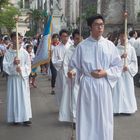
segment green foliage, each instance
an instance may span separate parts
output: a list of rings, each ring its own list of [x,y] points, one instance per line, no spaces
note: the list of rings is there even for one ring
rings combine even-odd
[[[0,9],[6,5],[10,4],[9,3],[9,0],[0,0]]]
[[[35,10],[30,9],[30,11],[26,14],[28,14],[28,18],[26,19],[25,20],[26,23],[28,21],[30,24],[30,31],[27,32],[27,37],[29,33],[29,37],[30,35],[31,34],[37,33],[38,29],[42,27],[39,26],[44,24],[42,23],[45,23],[47,20],[48,15],[46,11],[47,10],[43,10],[33,9]]]
[[[37,35],[36,34],[35,30],[33,29],[28,31],[25,33],[25,36],[30,37]]]
[[[35,9],[34,10],[30,9],[30,12],[26,13],[28,14],[30,19],[36,22],[36,21],[39,22],[37,21],[42,20],[48,16],[48,15],[45,10],[41,10]]]
[[[97,13],[97,7],[93,4],[88,6],[87,7],[84,11],[82,15],[82,19],[85,19]]]
[[[15,20],[14,19],[15,15],[20,15],[20,13],[17,8],[16,8],[12,6],[8,5],[9,6],[4,6],[3,10],[1,11],[0,18],[1,19],[0,22],[0,27],[5,27],[10,33],[12,30],[15,26]]]

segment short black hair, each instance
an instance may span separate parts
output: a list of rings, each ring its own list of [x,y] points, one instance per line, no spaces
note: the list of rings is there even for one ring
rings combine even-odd
[[[78,29],[75,29],[72,34],[73,39],[77,33],[78,36],[79,34],[80,36],[80,33]]]
[[[16,32],[12,32],[10,36],[12,40],[13,37],[16,37]],[[21,37],[21,34],[19,32],[18,35],[19,36]]]
[[[140,37],[140,31],[137,32],[137,37]]]
[[[133,37],[133,36],[136,32],[137,31],[133,30],[129,32],[129,36],[132,37]]]
[[[55,32],[52,36],[52,39],[57,38],[59,38],[59,35],[56,33]]]
[[[92,16],[88,18],[87,19],[87,24],[90,28],[91,27],[93,22],[97,19],[101,19],[104,23],[105,21],[102,15],[101,14],[97,14]]]
[[[33,48],[33,45],[29,44],[26,46],[26,50],[28,50],[30,47]]]
[[[64,33],[66,33],[68,36],[69,34],[68,30],[64,29],[61,29],[59,33],[59,37],[60,36]]]

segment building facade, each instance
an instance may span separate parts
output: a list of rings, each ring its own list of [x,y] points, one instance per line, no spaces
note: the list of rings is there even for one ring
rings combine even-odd
[[[53,14],[53,21],[55,26],[56,32],[63,28],[68,28],[70,30],[77,27],[77,19],[79,16],[79,0],[11,0],[11,4],[12,3],[17,7],[21,7],[21,14],[22,12],[21,18],[20,16],[22,22],[19,23],[19,29],[24,35],[27,30],[28,30],[29,24],[24,24],[23,21],[27,18],[29,10],[30,9],[35,10],[33,9],[43,10],[48,14]],[[42,29],[39,29],[39,32],[41,32]]]

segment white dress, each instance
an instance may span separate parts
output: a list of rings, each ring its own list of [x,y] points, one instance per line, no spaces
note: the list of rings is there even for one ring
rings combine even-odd
[[[57,100],[58,107],[60,107],[61,100],[63,92],[63,88],[65,85],[65,80],[66,80],[63,69],[63,62],[66,50],[68,50],[71,44],[68,42],[64,45],[65,44],[61,43],[56,47],[53,49],[52,58],[52,62],[57,71],[56,83],[55,90],[56,102]]]
[[[75,50],[75,48],[76,47],[72,46],[66,51],[63,63],[63,69],[65,76],[66,81],[64,82],[66,82],[63,88],[64,91],[63,92],[60,106],[59,113],[59,121],[72,122],[72,121],[75,122],[76,120],[76,111],[77,99],[79,88],[79,84],[77,82],[76,77],[72,79],[69,79],[67,75],[68,71],[69,71],[68,66],[73,54]]]
[[[20,63],[21,71],[22,71],[20,76],[20,74],[16,72],[16,65],[13,64],[14,59],[16,56],[16,51],[10,48],[5,54],[3,63],[3,67],[4,71],[8,74],[8,78],[7,95],[7,121],[10,122],[20,122],[29,121],[29,120],[32,116],[30,99],[30,95],[29,80],[29,75],[31,71],[31,64],[30,57],[28,53],[25,49],[21,48],[20,47],[19,54]]]
[[[79,78],[80,86],[79,90],[77,106],[76,127],[76,136],[77,140],[113,140],[113,114],[112,93],[112,89],[116,83],[119,76],[120,76],[122,67],[121,59],[116,48],[113,43],[106,39],[102,37],[97,41],[90,36],[90,37],[85,40],[79,44],[75,51],[71,61],[70,65],[72,68],[76,68],[81,74],[78,74],[79,76],[82,74],[83,75],[81,79]],[[99,78],[97,79],[92,77],[90,73],[95,70],[97,70],[98,69],[102,69],[106,70],[107,74],[107,77]]]
[[[114,113],[133,113],[137,110],[136,97],[135,99],[134,83],[133,78],[137,72],[138,71],[137,60],[137,59],[134,47],[133,47],[129,44],[128,43],[127,51],[128,55],[127,59],[128,71],[122,72],[121,76],[118,81],[116,85],[113,90],[113,101],[114,107],[113,109]],[[124,52],[124,47],[120,45],[117,46],[117,47],[119,51],[120,55],[121,56]],[[124,62],[124,59],[122,59],[122,62]]]

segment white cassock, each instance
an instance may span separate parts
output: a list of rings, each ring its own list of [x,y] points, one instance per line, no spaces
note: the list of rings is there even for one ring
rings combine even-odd
[[[55,89],[55,93],[57,94],[55,94],[58,106],[59,108],[60,106],[61,100],[63,92],[63,88],[65,85],[65,80],[66,80],[63,69],[63,62],[65,53],[69,48],[71,44],[68,42],[64,45],[65,44],[61,43],[57,46],[54,48],[52,55],[52,62],[57,71],[56,84]]]
[[[68,66],[72,56],[75,50],[75,47],[74,46],[70,46],[70,48],[66,51],[63,63],[63,68],[65,76],[65,80],[66,78],[65,84],[63,88],[64,91],[63,92],[60,106],[59,113],[59,121],[71,122],[75,122],[76,120],[76,111],[77,99],[79,88],[79,86],[77,82],[76,77],[72,79],[69,79],[67,75],[68,71],[69,71]]]
[[[77,106],[76,127],[76,136],[77,140],[113,140],[113,114],[112,93],[112,89],[116,83],[118,78],[121,75],[122,65],[121,59],[117,50],[117,49],[112,42],[102,37],[97,41],[90,36],[90,37],[85,40],[79,44],[75,51],[71,61],[70,65],[72,68],[76,68],[81,74],[78,74],[79,76],[82,74],[83,75],[79,82],[81,82],[80,83]],[[90,73],[95,70],[97,70],[98,69],[102,69],[106,70],[107,74],[107,77],[99,78],[95,79],[97,78],[92,77]]]
[[[131,45],[133,48],[136,40],[134,37],[131,37],[128,41]]]
[[[13,64],[14,59],[16,56],[16,50],[14,50],[10,48],[5,54],[3,64],[4,71],[8,74],[8,83],[7,90],[8,88],[7,95],[8,103],[7,107],[8,111],[7,112],[7,116],[8,122],[20,122],[29,121],[29,120],[32,116],[31,109],[30,96],[29,79],[29,75],[31,71],[31,62],[30,57],[28,53],[25,49],[21,48],[20,47],[19,54],[20,63],[21,71],[21,75],[15,71],[17,66]]]
[[[113,109],[114,113],[133,113],[137,110],[137,106],[136,101],[134,87],[133,77],[134,77],[138,70],[137,61],[137,59],[134,47],[133,47],[129,44],[128,43],[127,50],[128,51],[126,51],[128,55],[127,59],[128,71],[122,72],[121,76],[118,81],[116,85],[113,90],[113,101],[114,107]],[[124,46],[118,45],[117,47],[119,51],[120,55],[121,56],[124,52]],[[124,62],[124,59],[122,59],[122,62]]]

